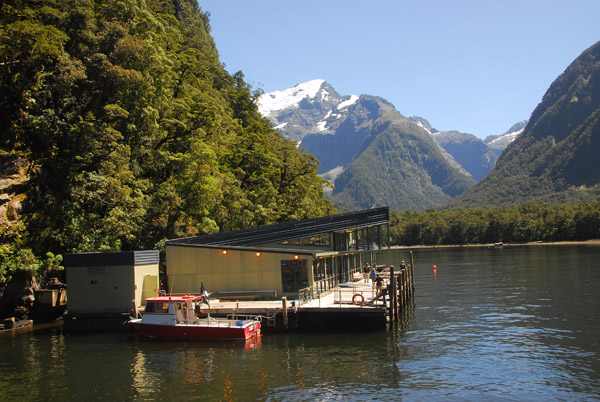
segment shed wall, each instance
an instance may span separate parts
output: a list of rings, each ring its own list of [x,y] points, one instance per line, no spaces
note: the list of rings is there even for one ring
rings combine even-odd
[[[89,267],[67,267],[68,283],[68,308],[69,314],[88,313],[118,313],[130,311],[133,307],[132,301],[135,296],[133,266],[97,266]]]

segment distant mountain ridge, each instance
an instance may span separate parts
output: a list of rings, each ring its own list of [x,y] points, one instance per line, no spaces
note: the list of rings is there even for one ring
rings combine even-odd
[[[493,135],[489,136],[484,139],[484,143],[494,151],[499,157],[503,150],[521,134],[524,130],[527,124],[527,120],[523,120],[523,121],[516,123],[503,134],[501,135]]]
[[[329,194],[338,208],[349,210],[388,205],[393,209],[413,209],[418,210],[442,205],[476,183],[470,176],[433,138],[427,129],[401,115],[392,104],[379,97],[364,95],[340,95],[324,80],[315,80],[284,90],[262,95],[257,101],[259,109],[285,137],[299,142],[299,146],[317,157],[321,164],[320,174],[335,183],[335,189]]]
[[[599,197],[600,191],[600,86],[600,41],[585,51],[553,82],[540,103],[533,112],[525,129],[504,151],[490,174],[476,186],[454,201],[452,205],[469,206],[514,204],[530,200],[541,202],[567,202]]]
[[[410,119],[428,131],[443,149],[455,160],[478,182],[484,178],[492,169],[495,165],[497,158],[508,144],[510,144],[522,131],[527,121],[524,121],[514,124],[508,131],[501,135],[488,136],[484,141],[471,134],[464,133],[457,131],[439,131],[431,126],[431,124],[424,118],[413,115]]]
[[[492,169],[496,163],[497,157],[496,153],[490,148],[480,139],[471,134],[462,133],[457,131],[448,131],[444,132],[437,132],[432,134],[434,138],[464,169],[470,173],[474,180],[478,182],[484,178]]]

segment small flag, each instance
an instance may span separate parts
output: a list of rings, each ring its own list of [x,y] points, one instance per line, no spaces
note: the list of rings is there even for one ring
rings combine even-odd
[[[210,308],[209,298],[209,294],[206,290],[204,286],[203,282],[201,282],[201,295],[203,299],[203,303],[206,303]]]

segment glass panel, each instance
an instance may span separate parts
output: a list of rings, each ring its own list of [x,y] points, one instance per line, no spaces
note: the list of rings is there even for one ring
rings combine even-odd
[[[378,226],[375,226],[368,229],[369,233],[369,249],[372,250],[376,250],[380,248],[378,243],[380,243]]]
[[[337,251],[346,251],[348,250],[347,237],[346,233],[344,232],[339,233],[339,232],[334,234],[334,239],[335,243],[334,250]]]
[[[307,263],[307,259],[301,259],[297,260],[285,260],[281,261],[282,288],[284,293],[296,292],[304,288],[308,287],[309,283],[308,278]]]

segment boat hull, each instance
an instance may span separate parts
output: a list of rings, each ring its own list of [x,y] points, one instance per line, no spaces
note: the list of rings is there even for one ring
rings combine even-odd
[[[249,324],[228,326],[201,325],[187,324],[168,325],[146,324],[141,322],[141,320],[132,320],[131,323],[138,332],[145,336],[156,338],[198,340],[238,340],[243,341],[255,337],[260,336],[260,322],[256,321]]]

